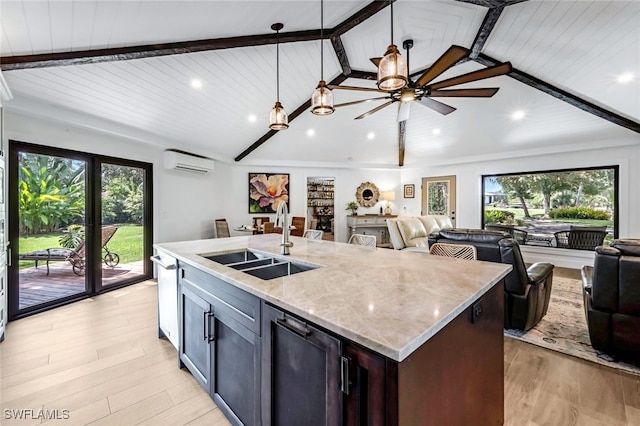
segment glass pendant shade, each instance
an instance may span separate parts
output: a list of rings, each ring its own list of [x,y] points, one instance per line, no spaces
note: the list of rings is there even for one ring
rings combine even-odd
[[[316,115],[327,115],[332,114],[335,110],[333,106],[333,95],[331,90],[326,86],[326,82],[322,79],[312,94],[311,98],[312,106],[311,112]]]
[[[384,57],[379,61],[377,82],[378,88],[385,91],[392,91],[400,89],[406,86],[408,79],[408,70],[406,61],[399,52],[396,45],[391,44],[386,51]]]
[[[284,109],[281,103],[277,101],[274,107],[271,111],[269,119],[269,125],[270,129],[275,130],[284,130],[289,127],[287,114]]]

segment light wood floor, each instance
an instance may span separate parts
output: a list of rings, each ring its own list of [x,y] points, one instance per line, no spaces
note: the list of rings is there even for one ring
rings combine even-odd
[[[57,410],[60,417],[69,409],[69,419],[56,421],[65,425],[131,425],[138,424],[161,425],[228,425],[216,406],[187,371],[178,369],[175,349],[166,340],[157,338],[156,313],[156,284],[149,281],[7,324],[7,340],[0,344],[0,424],[5,425],[41,425],[40,419],[15,421],[7,418],[7,410],[32,409],[34,417],[40,409]],[[505,425],[640,425],[640,378],[505,337]]]

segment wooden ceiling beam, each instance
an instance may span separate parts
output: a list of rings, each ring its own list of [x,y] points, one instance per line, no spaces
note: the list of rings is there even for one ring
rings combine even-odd
[[[331,37],[331,42],[340,64],[342,69],[342,73],[345,75],[349,75],[352,71],[346,51],[343,44],[340,35],[335,37]]]
[[[371,17],[389,5],[390,1],[378,1],[374,0],[366,6],[353,14],[335,27],[335,28],[329,32],[331,37],[339,37],[353,28]],[[390,0],[394,2],[397,0]]]
[[[475,59],[481,52],[489,36],[495,27],[498,20],[504,9],[504,7],[495,7],[488,10],[484,18],[480,28],[477,33],[471,48],[471,52],[469,55],[469,59]]]
[[[457,1],[476,5],[491,8],[499,8],[527,1],[529,0],[455,0]]]
[[[581,98],[574,94],[554,86],[533,76],[513,67],[512,70],[507,76],[556,98],[582,110],[591,114],[638,133],[640,133],[640,123],[615,113],[600,106]],[[484,54],[480,54],[474,61],[486,66],[493,66],[499,64],[500,62]]]
[[[275,33],[214,39],[125,47],[44,54],[0,57],[0,70],[7,71],[22,69],[53,67],[137,59],[180,54],[245,47],[262,46],[276,43]],[[279,43],[286,43],[319,40],[321,35],[319,30],[288,32],[279,33]]]
[[[213,39],[185,41],[179,42],[102,49],[98,49],[30,55],[8,56],[0,57],[0,70],[5,71],[97,63],[148,58],[162,56],[236,48],[262,46],[277,43],[274,33],[263,34]],[[332,39],[332,43],[343,34],[369,18],[390,4],[388,1],[373,1],[333,28],[324,31],[324,38]],[[287,43],[321,40],[321,29],[315,29],[305,31],[285,32],[279,33],[279,43]],[[336,51],[336,55],[340,55],[340,51]]]
[[[268,140],[274,136],[278,131],[270,130],[266,133],[241,153],[233,159],[237,162],[241,160],[258,148]],[[311,107],[311,99],[309,99],[290,114],[288,115],[289,123],[290,123],[296,118]],[[327,84],[332,85],[337,85],[343,82],[347,78],[343,73]]]

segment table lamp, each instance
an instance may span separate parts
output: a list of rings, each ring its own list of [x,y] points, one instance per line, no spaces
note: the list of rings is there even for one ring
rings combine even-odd
[[[382,191],[381,196],[380,198],[387,201],[387,205],[384,211],[385,215],[390,215],[391,213],[391,209],[390,202],[395,200],[395,192],[393,191]]]

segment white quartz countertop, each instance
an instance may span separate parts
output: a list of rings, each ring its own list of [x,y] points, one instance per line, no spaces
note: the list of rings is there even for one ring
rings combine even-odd
[[[155,248],[163,251],[201,270],[224,280],[281,308],[394,360],[402,361],[492,287],[512,269],[510,265],[433,256],[423,253],[399,251],[381,248],[371,248],[327,241],[309,240],[297,237],[289,238],[294,243],[289,258],[322,266],[316,269],[266,281],[211,261],[200,255],[248,248],[279,255],[280,234],[261,235],[155,244]]]

